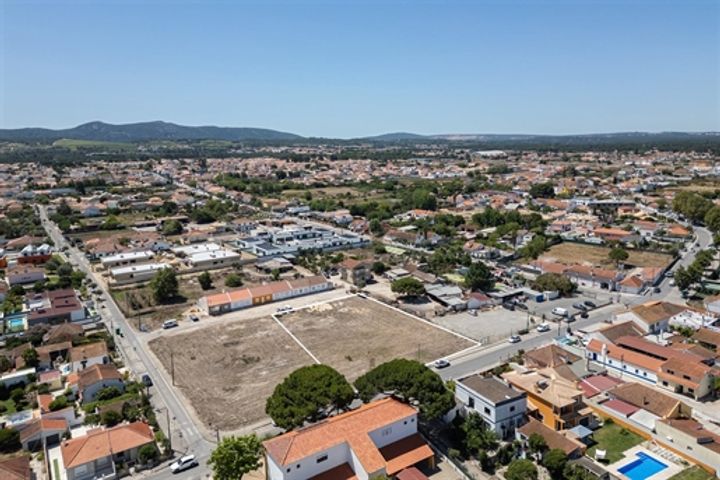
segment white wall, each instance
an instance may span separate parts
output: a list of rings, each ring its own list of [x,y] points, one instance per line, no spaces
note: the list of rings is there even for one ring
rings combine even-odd
[[[654,371],[645,369],[627,362],[622,362],[618,360],[610,358],[604,358],[601,353],[596,353],[597,357],[595,360],[593,357],[594,352],[587,351],[587,357],[593,362],[604,367],[611,373],[617,376],[619,376],[637,381],[642,381],[653,384],[657,384],[657,376]]]
[[[503,435],[502,425],[506,425],[506,432],[510,431],[516,426],[517,422],[523,418],[527,408],[527,401],[525,397],[521,397],[511,402],[504,403],[496,407],[494,403],[483,397],[471,391],[458,381],[455,386],[455,396],[464,406],[466,411],[473,411],[479,414],[497,434]],[[474,401],[474,407],[469,407],[469,401],[471,397]],[[490,413],[485,412],[486,407]]]
[[[347,443],[342,443],[324,451],[319,452],[297,462],[284,466],[277,465],[271,466],[269,471],[271,480],[305,480],[319,474],[336,467],[345,463],[351,464],[350,450]],[[326,454],[329,458],[319,463],[316,460]],[[281,476],[272,476],[273,474]]]
[[[369,432],[369,436],[378,449],[400,440],[416,433],[417,431],[417,415],[415,414],[391,424],[371,432]]]

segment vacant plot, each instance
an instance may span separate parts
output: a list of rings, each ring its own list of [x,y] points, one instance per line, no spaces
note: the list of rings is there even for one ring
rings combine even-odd
[[[462,338],[417,320],[372,300],[354,297],[348,299],[303,309],[281,317],[283,324],[322,362],[332,366],[352,381],[378,364],[400,357],[427,362],[475,345]]]
[[[616,264],[607,256],[611,249],[601,246],[589,245],[565,242],[552,246],[541,258],[541,260],[554,261],[561,263],[568,264],[580,263],[600,267],[612,267]],[[672,258],[669,254],[635,250],[628,250],[629,257],[625,264],[640,267],[664,267],[669,264]]]
[[[275,386],[294,370],[313,361],[271,318],[260,318],[219,325],[182,334],[162,336],[150,342],[150,346],[167,370],[171,369],[171,351],[175,370],[176,385],[188,397],[199,417],[206,425],[223,430],[232,430],[265,419],[264,407],[266,398],[270,396]]]

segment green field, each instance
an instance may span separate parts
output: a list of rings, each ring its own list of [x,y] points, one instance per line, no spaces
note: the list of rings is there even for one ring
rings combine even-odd
[[[669,480],[710,480],[716,478],[698,466],[693,466],[669,478]]]
[[[137,146],[129,143],[113,142],[83,140],[71,139],[61,139],[53,142],[53,146],[72,149],[85,148],[100,148],[113,150],[130,151],[136,150]]]
[[[643,440],[643,438],[616,424],[606,422],[604,426],[593,433],[593,439],[597,443],[587,450],[587,455],[594,459],[596,450],[606,450],[607,454],[606,456],[608,463],[614,463],[620,460],[624,457],[624,452],[634,446],[640,444]]]

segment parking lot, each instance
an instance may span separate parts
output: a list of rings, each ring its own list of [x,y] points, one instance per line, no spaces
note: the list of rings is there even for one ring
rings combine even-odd
[[[433,322],[485,344],[493,343],[506,338],[511,334],[525,328],[528,323],[528,313],[518,309],[511,311],[499,306],[491,309],[477,312],[477,317],[467,312],[461,312],[433,318]]]
[[[606,294],[594,294],[588,295],[579,294],[572,297],[563,298],[563,297],[543,302],[527,301],[525,303],[528,307],[530,314],[542,318],[544,314],[545,319],[552,320],[558,317],[551,312],[555,308],[563,308],[567,309],[570,315],[579,313],[578,309],[574,308],[572,304],[590,301],[599,307],[610,302],[610,296]]]

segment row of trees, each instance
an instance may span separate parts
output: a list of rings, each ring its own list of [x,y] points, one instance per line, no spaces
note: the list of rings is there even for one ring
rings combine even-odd
[[[686,268],[683,266],[678,267],[675,272],[674,277],[677,287],[682,290],[685,290],[691,287],[695,283],[699,283],[702,279],[704,270],[711,264],[713,256],[712,252],[709,250],[703,250],[698,252],[693,263]]]

